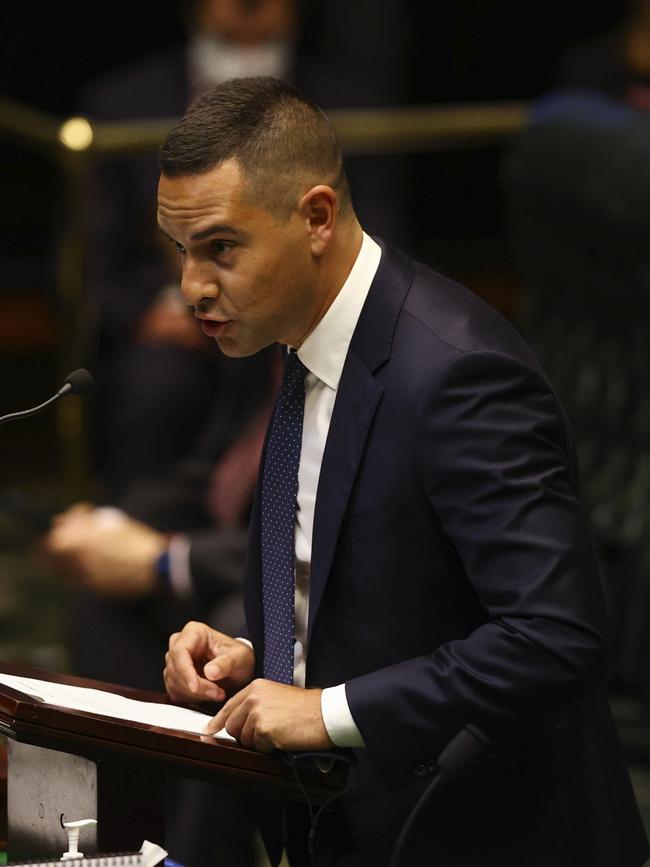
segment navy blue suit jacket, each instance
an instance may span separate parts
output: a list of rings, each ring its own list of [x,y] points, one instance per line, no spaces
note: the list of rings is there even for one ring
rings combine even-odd
[[[349,706],[367,747],[358,751],[360,779],[341,807],[361,861],[375,867],[385,863],[399,827],[426,784],[442,749],[468,722],[479,726],[493,743],[493,753],[466,772],[433,801],[417,832],[421,863],[413,851],[406,863],[501,867],[531,865],[640,865],[649,853],[602,687],[608,659],[607,619],[597,564],[578,500],[575,452],[567,420],[534,356],[512,327],[469,291],[386,247],[351,343],[337,395],[318,486],[312,550],[307,685],[325,687],[345,682]],[[246,582],[247,619],[260,672],[264,653],[258,507],[254,509]]]

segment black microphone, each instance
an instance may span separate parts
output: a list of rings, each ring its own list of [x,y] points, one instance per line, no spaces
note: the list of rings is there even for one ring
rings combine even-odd
[[[447,744],[440,754],[436,762],[436,772],[431,782],[419,798],[407,819],[394,846],[388,867],[398,867],[403,854],[406,842],[415,824],[425,805],[440,786],[461,774],[467,767],[475,762],[490,749],[490,742],[481,730],[469,723]]]
[[[94,383],[93,378],[89,371],[82,368],[71,372],[66,378],[64,384],[57,393],[58,396],[62,397],[70,393],[79,395],[89,392],[93,387]]]
[[[79,369],[70,373],[66,378],[64,383],[57,393],[42,403],[32,408],[0,416],[0,424],[7,422],[30,417],[40,412],[59,399],[69,394],[84,394],[91,390],[93,386],[93,376],[85,369]]]
[[[490,742],[480,729],[469,723],[448,743],[437,759],[438,774],[444,783],[458,776],[467,767],[479,759],[490,748]]]

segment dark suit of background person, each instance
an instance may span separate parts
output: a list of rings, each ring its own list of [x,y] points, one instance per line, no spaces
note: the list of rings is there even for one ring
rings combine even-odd
[[[213,343],[207,339],[202,351],[161,344],[144,344],[137,336],[138,324],[166,286],[178,285],[178,275],[170,269],[153,222],[158,174],[155,158],[149,155],[127,155],[100,162],[93,179],[88,280],[97,346],[97,457],[99,473],[111,498],[120,497],[135,478],[153,477],[183,453],[204,421],[205,411],[219,382],[219,358]],[[192,79],[189,40],[184,46],[161,51],[90,83],[81,94],[81,109],[94,121],[128,121],[180,117],[194,98],[208,85]],[[356,190],[355,204],[370,230],[396,241],[403,236],[405,222],[399,188],[400,175],[381,163],[386,184],[392,181],[393,201],[378,198],[376,159],[355,156],[348,160],[348,173]],[[355,82],[341,81],[329,67],[302,52],[294,44],[286,77],[325,109],[382,103],[381,92],[366,93]]]
[[[625,18],[611,30],[572,45],[560,56],[557,68],[557,84],[562,87],[594,89],[617,100],[624,101],[636,108],[644,110],[650,109],[650,2],[646,0],[630,0]]]
[[[164,690],[161,663],[170,633],[179,630],[188,619],[208,619],[220,629],[237,632],[244,622],[241,593],[248,524],[253,493],[243,503],[239,519],[221,527],[210,507],[209,498],[214,496],[214,471],[236,448],[250,427],[267,418],[276,388],[276,351],[275,346],[244,360],[222,359],[221,388],[209,406],[208,416],[188,453],[159,478],[135,481],[115,504],[129,516],[164,534],[184,534],[189,542],[188,561],[192,592],[182,597],[174,593],[171,585],[163,579],[155,592],[134,598],[127,593],[123,599],[78,587],[70,603],[71,614],[68,633],[73,670],[79,675],[145,689]],[[218,492],[227,501],[229,492]]]
[[[73,670],[79,675],[140,688],[163,690],[162,665],[169,634],[180,629],[188,619],[206,619],[216,628],[239,635],[244,621],[241,590],[253,488],[236,525],[226,527],[216,524],[208,506],[213,472],[261,415],[263,425],[268,420],[276,387],[277,351],[274,346],[247,359],[223,359],[220,390],[189,453],[160,478],[135,482],[117,504],[129,515],[164,533],[184,533],[189,541],[190,594],[181,598],[164,581],[156,591],[139,598],[113,598],[77,586],[70,602],[69,647]],[[166,845],[174,859],[190,867],[252,867],[251,849],[251,820],[240,795],[207,783],[187,780],[169,780],[169,810],[166,816]]]
[[[392,841],[427,784],[440,751],[469,722],[479,727],[493,743],[493,752],[440,792],[421,818],[404,864],[452,867],[639,867],[650,853],[603,688],[608,656],[608,626],[596,561],[577,497],[578,479],[572,436],[563,412],[532,353],[506,321],[469,292],[384,245],[381,262],[352,339],[338,391],[321,470],[314,519],[306,686],[330,687],[345,682],[349,707],[366,745],[355,751],[360,769],[358,785],[341,801],[342,816],[364,865],[386,865]],[[259,500],[254,510],[245,588],[246,613],[259,676],[264,660]],[[319,835],[318,852],[344,845],[345,828],[330,817]],[[290,806],[290,829],[302,820]]]

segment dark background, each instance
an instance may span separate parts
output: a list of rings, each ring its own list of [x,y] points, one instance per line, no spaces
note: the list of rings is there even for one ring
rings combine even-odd
[[[591,2],[543,3],[512,0],[335,0],[304,5],[304,43],[309,52],[329,64],[343,80],[358,82],[380,104],[439,103],[533,98],[553,86],[558,57],[568,45],[611,27],[624,14],[625,0],[597,5]],[[0,187],[4,204],[0,212],[0,414],[37,403],[58,386],[61,374],[62,318],[55,285],[56,247],[66,207],[66,188],[60,172],[52,158],[0,137]],[[0,95],[62,119],[76,112],[80,89],[90,79],[152,51],[183,41],[182,3],[141,3],[116,0],[110,4],[5,3],[0,31]],[[494,146],[408,156],[405,181],[409,212],[409,251],[486,295],[512,306],[513,275],[503,226],[499,173],[504,147]],[[2,427],[0,475],[9,483],[50,479],[59,464],[54,413],[36,423]]]
[[[405,81],[410,97],[417,102],[431,102],[532,97],[552,85],[554,65],[559,52],[572,41],[598,33],[620,19],[625,7],[624,0],[600,4],[578,0],[569,3],[525,2],[510,0],[336,0],[305,5],[305,39],[312,52],[348,72],[379,84],[396,76]],[[109,4],[5,4],[0,35],[0,92],[61,116],[74,111],[77,90],[85,80],[151,50],[178,42],[182,26],[180,3],[138,3],[116,0]],[[391,66],[390,60],[402,60],[401,67]]]
[[[309,52],[329,64],[343,80],[359,82],[378,104],[420,104],[534,99],[554,86],[559,56],[571,45],[609,29],[623,17],[626,0],[554,2],[511,0],[315,0],[305,5],[304,43]],[[61,384],[65,323],[55,284],[57,242],[66,209],[66,186],[54,159],[0,137],[0,414],[38,404]],[[153,51],[183,41],[182,4],[114,1],[109,4],[4,3],[0,28],[0,96],[62,119],[77,112],[79,90],[91,79]],[[519,287],[504,228],[500,169],[507,145],[409,155],[406,178],[410,209],[410,251],[494,301],[515,318]],[[32,536],[0,515],[0,656],[63,671],[67,664],[61,641],[67,604],[59,586],[26,552]],[[29,497],[65,505],[57,414],[49,412],[32,421],[0,427],[0,489],[26,491]],[[633,768],[638,796],[650,828],[650,773],[645,765]],[[635,711],[627,723],[619,701],[616,718],[628,751],[634,739],[625,730],[637,730]],[[641,758],[647,762],[647,722],[644,716]]]

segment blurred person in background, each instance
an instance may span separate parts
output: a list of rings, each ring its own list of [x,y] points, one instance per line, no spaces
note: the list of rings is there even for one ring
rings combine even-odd
[[[191,450],[160,478],[134,481],[115,507],[100,507],[80,502],[54,519],[51,531],[42,539],[41,549],[49,566],[75,588],[70,600],[69,641],[73,671],[83,676],[145,689],[163,690],[162,663],[169,633],[180,629],[188,618],[207,618],[215,627],[240,633],[244,623],[241,589],[248,524],[263,440],[277,387],[279,358],[275,346],[242,362],[225,360],[219,399],[211,404],[206,420]],[[190,781],[171,782],[167,845],[173,856],[189,867],[218,864],[224,867],[246,867],[252,863],[251,828],[243,799],[216,786]]]
[[[615,28],[594,38],[578,43],[567,50],[560,60],[558,72],[558,84],[570,87],[584,87],[597,90],[615,99],[624,101],[637,108],[650,109],[650,0],[629,0],[627,13],[623,21]]]
[[[135,480],[121,498],[109,506],[77,503],[54,518],[51,529],[41,540],[41,549],[51,568],[78,588],[71,602],[70,642],[73,668],[78,674],[140,688],[163,689],[161,662],[170,629],[174,631],[189,618],[200,615],[231,622],[235,628],[242,621],[240,589],[248,522],[265,428],[276,388],[274,347],[238,365],[224,359],[220,397],[210,405],[205,422],[191,449],[160,478]]]
[[[203,423],[207,407],[219,390],[220,363],[212,343],[196,329],[178,295],[179,271],[170,247],[156,232],[153,218],[157,177],[155,161],[151,156],[129,154],[101,162],[95,175],[92,196],[88,281],[97,356],[97,426],[96,451],[99,475],[110,497],[120,497],[133,479],[154,477],[182,455]],[[328,67],[304,53],[300,46],[301,15],[298,0],[190,0],[186,6],[188,38],[182,46],[159,52],[90,83],[82,93],[81,108],[93,121],[135,121],[148,118],[172,118],[181,116],[190,103],[209,87],[235,76],[267,75],[294,82],[324,108],[363,105],[369,97],[349,82],[340,82]],[[370,230],[392,239],[404,222],[398,201],[375,201],[375,166],[359,156],[350,161],[351,180],[362,193],[357,205]]]

